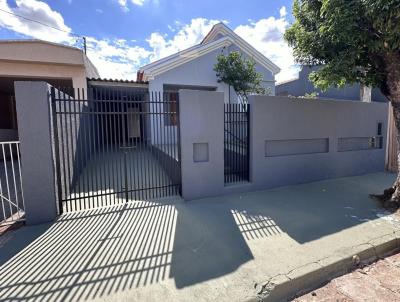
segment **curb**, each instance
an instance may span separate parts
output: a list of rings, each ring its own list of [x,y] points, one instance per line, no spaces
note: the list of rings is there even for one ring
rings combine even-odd
[[[390,254],[400,250],[400,231],[394,231],[396,232],[372,239],[366,243],[349,248],[345,250],[339,250],[333,255],[294,269],[286,274],[282,274],[271,278],[266,282],[260,286],[256,286],[257,296],[253,301],[277,302],[278,301],[288,301],[318,288],[324,285],[331,280],[337,277],[347,273],[357,268],[360,263],[365,264],[369,264]]]

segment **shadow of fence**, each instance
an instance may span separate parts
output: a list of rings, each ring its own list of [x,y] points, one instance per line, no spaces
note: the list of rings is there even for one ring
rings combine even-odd
[[[0,301],[32,300],[39,301],[78,301],[104,297],[112,293],[158,282],[168,277],[172,256],[174,227],[177,213],[173,205],[144,201],[126,204],[122,207],[110,207],[89,211],[72,213],[62,216],[46,233],[1,267],[0,274],[2,281],[0,285]]]

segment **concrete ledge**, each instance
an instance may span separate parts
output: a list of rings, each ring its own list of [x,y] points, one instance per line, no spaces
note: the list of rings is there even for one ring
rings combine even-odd
[[[374,238],[363,244],[355,246],[345,250],[339,250],[333,255],[294,269],[286,273],[271,278],[263,284],[255,286],[257,296],[253,301],[287,301],[316,289],[333,279],[349,272],[357,268],[358,263],[367,264],[371,263],[392,253],[400,251],[400,232],[397,231],[377,238]]]

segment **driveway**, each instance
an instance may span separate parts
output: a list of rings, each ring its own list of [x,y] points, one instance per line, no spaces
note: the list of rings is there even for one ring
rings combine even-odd
[[[150,201],[139,201],[87,211],[67,213],[51,224],[25,227],[0,237],[0,300],[47,301],[242,301],[257,298],[260,285],[276,275],[288,274],[306,265],[334,255],[346,257],[354,251],[354,247],[400,230],[400,222],[393,216],[383,211],[368,197],[368,193],[376,193],[391,184],[394,178],[392,174],[379,173],[355,177],[337,179],[244,194],[238,194],[217,198],[210,198],[186,203],[178,199],[169,198]]]
[[[138,146],[127,149],[126,155],[123,149],[119,148],[115,150],[96,153],[83,169],[76,180],[71,192],[67,192],[66,197],[74,199],[63,203],[65,212],[70,211],[90,209],[97,207],[115,205],[125,202],[125,187],[128,183],[128,198],[133,200],[146,199],[152,197],[178,195],[180,182],[177,180],[180,167],[176,158],[178,150],[176,145],[159,145],[151,147]],[[65,172],[69,172],[67,168]]]

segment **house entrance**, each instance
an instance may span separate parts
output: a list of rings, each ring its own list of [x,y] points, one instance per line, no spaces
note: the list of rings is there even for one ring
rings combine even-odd
[[[86,92],[81,90],[68,93],[53,88],[50,98],[52,107],[55,159],[59,206],[60,212],[68,212],[118,204],[134,200],[144,200],[179,195],[181,190],[180,152],[179,137],[179,103],[177,98],[170,99],[167,95],[156,93],[149,94],[147,90],[100,88],[91,88]],[[169,125],[170,120],[174,120],[174,126]]]

